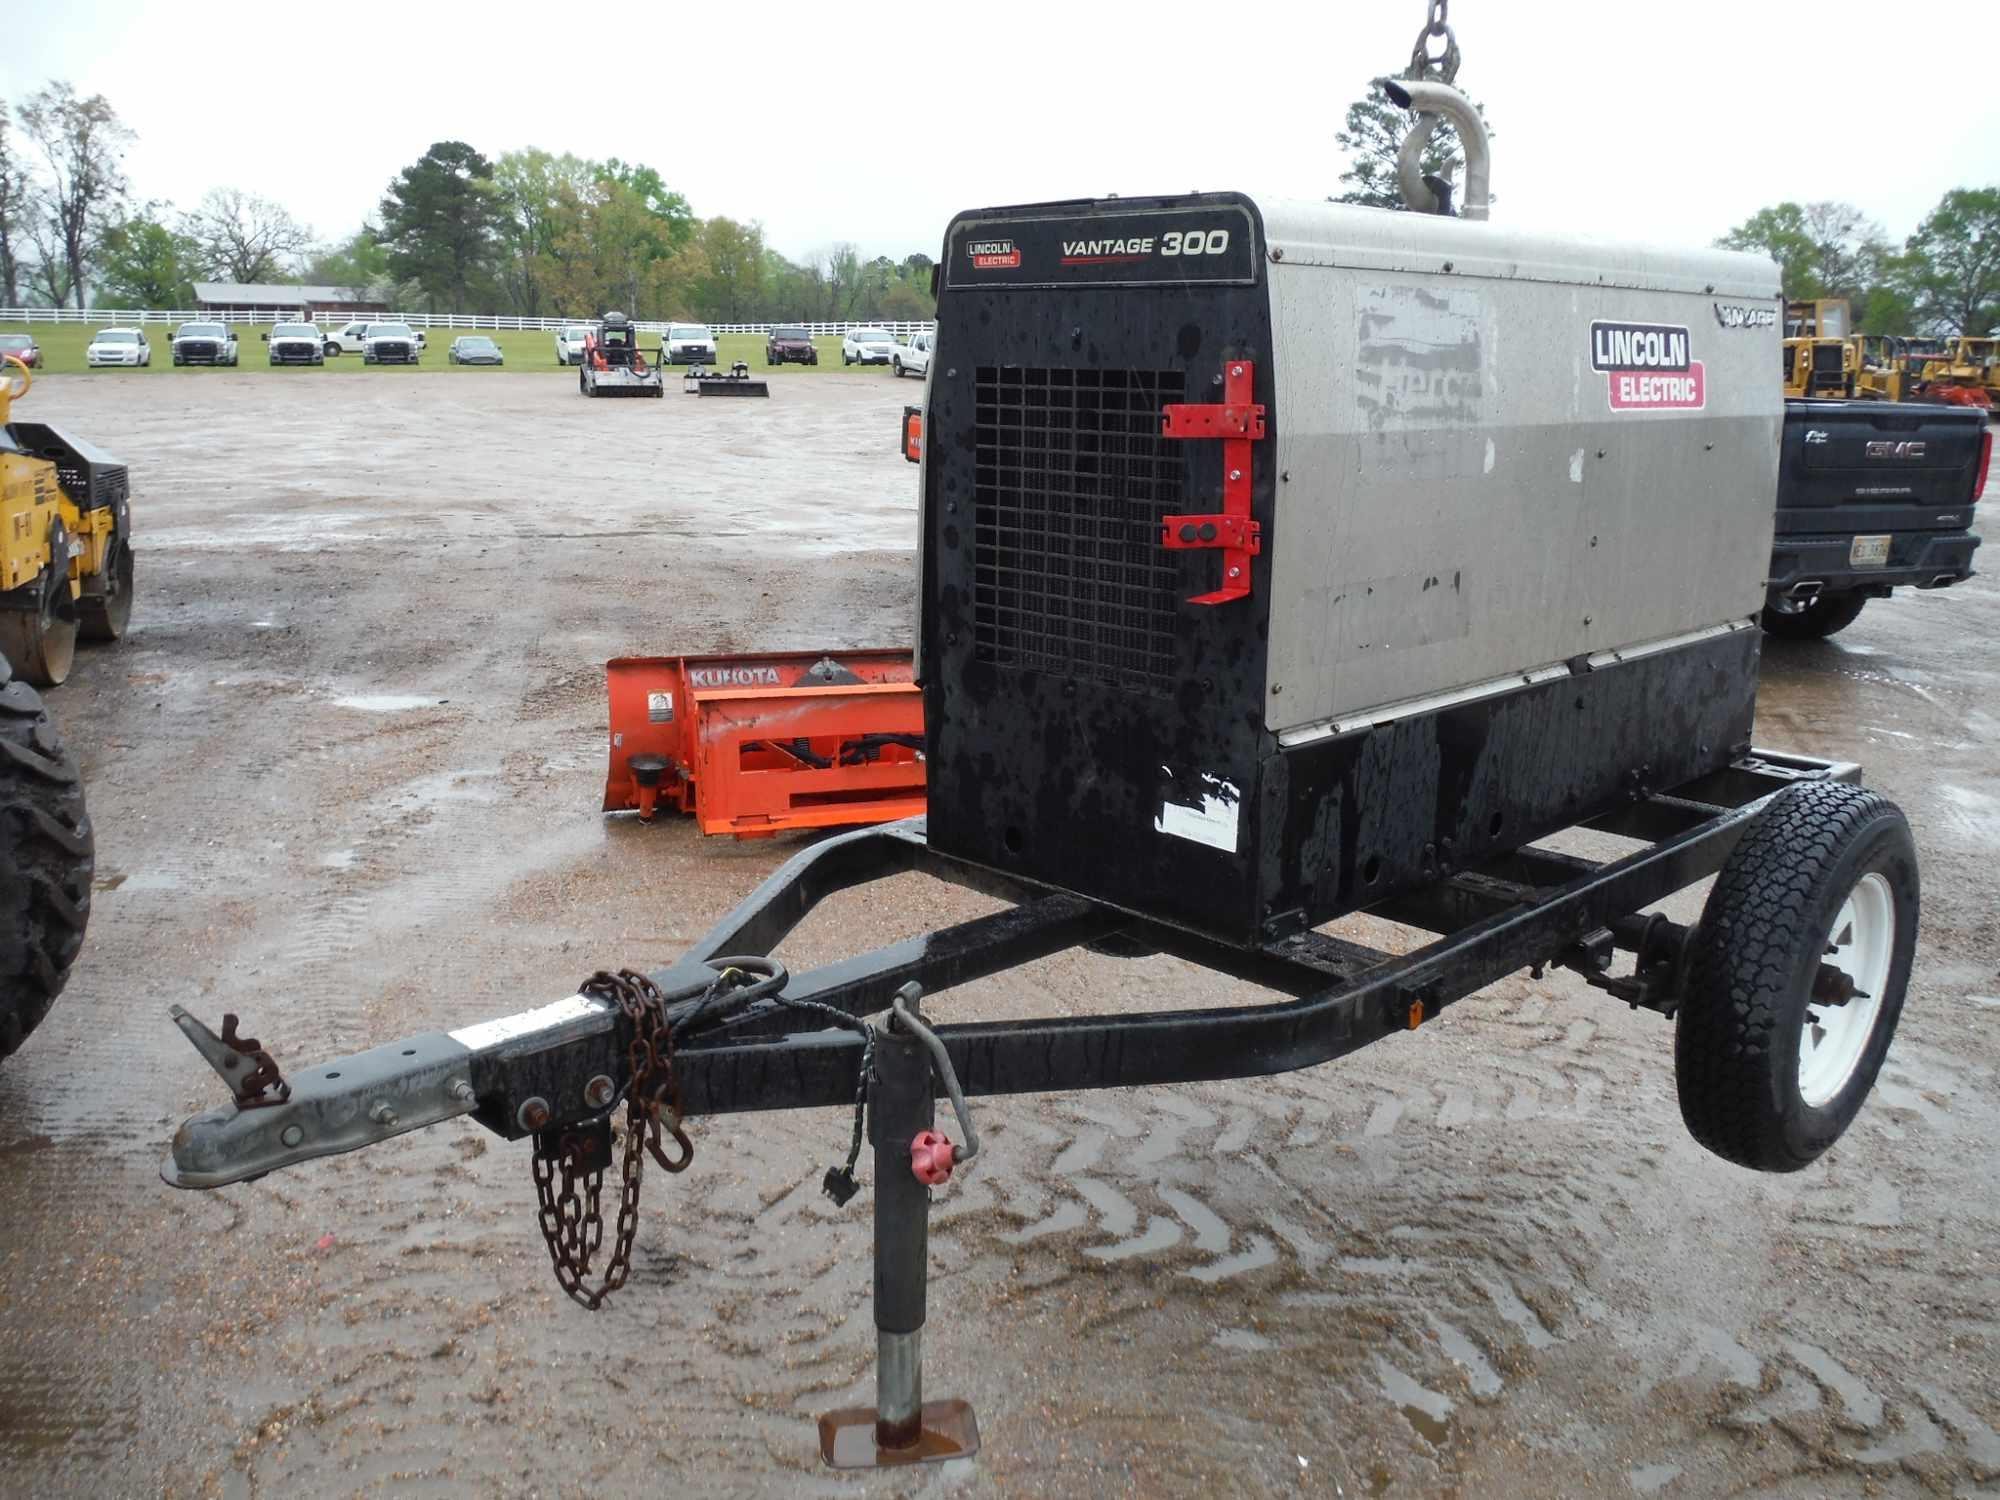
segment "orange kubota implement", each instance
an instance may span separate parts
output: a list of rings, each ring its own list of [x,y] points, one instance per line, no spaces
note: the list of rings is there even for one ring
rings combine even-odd
[[[922,702],[908,650],[864,650],[851,652],[621,658],[607,664],[611,739],[604,810],[635,810],[647,822],[661,803],[694,816],[702,833],[757,837],[788,830],[871,824],[923,813],[925,806]]]

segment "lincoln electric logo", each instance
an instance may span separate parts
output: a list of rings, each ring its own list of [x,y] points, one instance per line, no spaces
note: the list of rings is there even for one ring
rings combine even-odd
[[[1010,239],[972,240],[968,245],[968,251],[974,267],[981,270],[1018,268],[1022,261],[1017,245]]]
[[[1686,326],[1596,321],[1590,327],[1592,368],[1606,374],[1609,405],[1613,411],[1698,410],[1705,406],[1704,363],[1690,359],[1690,336]]]

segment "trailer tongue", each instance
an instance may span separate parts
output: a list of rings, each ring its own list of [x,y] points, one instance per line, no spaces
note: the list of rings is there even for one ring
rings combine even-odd
[[[236,1098],[180,1127],[163,1174],[178,1187],[220,1187],[460,1113],[532,1148],[543,1232],[565,1292],[593,1309],[626,1279],[647,1158],[670,1173],[690,1165],[703,1115],[807,1107],[853,1108],[856,1128],[822,1182],[836,1204],[852,1198],[864,1130],[873,1147],[877,1405],[822,1419],[821,1453],[831,1464],[899,1464],[971,1452],[979,1437],[969,1409],[923,1398],[928,1203],[973,1154],[972,1101],[995,1095],[1249,1079],[1317,1065],[1408,1029],[1516,970],[1560,964],[1618,1000],[1674,1020],[1674,1081],[1689,1130],[1715,1153],[1754,1170],[1798,1171],[1838,1140],[1872,1089],[1904,1000],[1918,921],[1916,854],[1902,813],[1858,784],[1858,767],[1750,749],[1781,412],[1775,323],[1719,314],[1775,298],[1777,268],[1757,256],[1587,245],[1486,227],[1484,132],[1456,91],[1418,76],[1392,96],[1419,111],[1418,139],[1450,117],[1469,158],[1463,219],[1211,194],[1033,205],[963,214],[947,232],[921,446],[920,643],[923,760],[866,762],[922,775],[923,816],[832,837],[795,855],[676,964],[653,974],[597,974],[551,1006],[383,1047],[246,1088],[279,1053],[189,1030]],[[798,752],[784,715],[800,703],[913,707],[911,687],[864,653],[831,683],[809,657],[768,663],[777,681],[708,682],[700,659],[615,663],[611,805],[705,804],[722,776],[826,792],[813,776],[844,768],[859,719]],[[1084,944],[1102,953],[1165,952],[1275,992],[1265,1004],[933,1023],[939,992]],[[918,871],[1004,900],[995,913],[795,975],[777,957],[788,934],[829,894]],[[1401,955],[1328,930],[1358,911],[1431,934]],[[1637,841],[1602,862],[1558,850],[1553,837],[1575,829]],[[1715,875],[1693,927],[1660,916],[1658,902]],[[1403,184],[1413,206],[1441,209],[1450,193],[1412,171]],[[617,1171],[617,1227],[605,1235],[599,1194]],[[934,1120],[937,1097],[953,1100],[957,1141]],[[742,800],[713,819],[741,833]],[[759,817],[809,817],[796,799]]]

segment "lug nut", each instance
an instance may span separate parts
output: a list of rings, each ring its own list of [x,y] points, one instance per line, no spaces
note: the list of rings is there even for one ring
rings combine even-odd
[[[450,1088],[451,1095],[458,1101],[465,1104],[474,1104],[477,1098],[469,1080],[459,1079],[453,1082]]]
[[[609,1076],[600,1074],[589,1080],[584,1090],[584,1101],[592,1108],[601,1109],[609,1105],[613,1100],[616,1090],[614,1082]]]
[[[387,1101],[378,1101],[370,1110],[370,1117],[373,1122],[382,1127],[393,1127],[397,1122],[397,1114]]]
[[[545,1099],[535,1096],[523,1102],[517,1113],[517,1122],[523,1130],[538,1131],[546,1127],[552,1117],[550,1106]]]

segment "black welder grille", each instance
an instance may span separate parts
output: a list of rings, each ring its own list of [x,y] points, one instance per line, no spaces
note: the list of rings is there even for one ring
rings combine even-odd
[[[1181,573],[1159,541],[1161,517],[1182,509],[1184,443],[1160,437],[1162,405],[1182,400],[1182,377],[1176,372],[983,366],[976,373],[975,646],[979,660],[1164,694],[1175,680],[1173,629]]]

